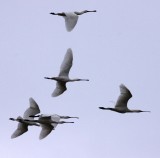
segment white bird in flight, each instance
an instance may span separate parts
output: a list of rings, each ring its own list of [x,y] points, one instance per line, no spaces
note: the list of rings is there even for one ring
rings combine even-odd
[[[10,120],[19,122],[18,125],[18,126],[14,133],[12,134],[11,138],[15,138],[19,136],[28,131],[28,126],[35,125],[33,126],[38,126],[40,125],[34,122],[25,121],[26,119],[31,121],[31,120],[35,119],[28,116],[33,115],[35,115],[41,112],[40,111],[40,110],[38,105],[33,98],[31,98],[29,99],[30,105],[30,106],[24,113],[23,118],[20,116],[16,118],[18,119],[10,118]]]
[[[52,131],[53,130],[55,129],[58,124],[70,123],[74,123],[75,122],[70,122],[60,121],[61,118],[65,119],[72,118],[79,118],[77,117],[62,116],[56,115],[58,114],[50,115],[40,114],[42,115],[38,115],[34,116],[32,115],[29,117],[39,117],[38,120],[25,120],[30,122],[33,123],[39,123],[42,129],[40,133],[39,138],[40,140],[44,138],[49,135]]]
[[[68,32],[72,31],[76,24],[78,20],[79,15],[81,15],[85,13],[92,12],[96,12],[96,10],[91,11],[85,10],[84,11],[78,12],[77,11],[73,12],[68,12],[56,13],[52,12],[49,14],[56,15],[64,17],[65,21],[65,25]]]
[[[73,57],[72,50],[69,48],[67,51],[62,63],[60,68],[60,72],[58,76],[59,77],[54,77],[48,78],[50,77],[44,77],[45,79],[49,79],[57,81],[56,86],[56,88],[52,94],[52,97],[55,97],[60,95],[65,91],[67,90],[66,85],[67,82],[82,81],[90,81],[87,79],[70,79],[69,76],[69,72],[72,66]]]
[[[125,85],[121,84],[120,87],[120,96],[119,96],[115,106],[115,108],[111,108],[99,107],[100,109],[105,110],[109,110],[121,113],[135,113],[146,112],[150,112],[150,111],[134,110],[132,110],[128,109],[127,105],[128,101],[132,96],[131,92],[129,90]]]

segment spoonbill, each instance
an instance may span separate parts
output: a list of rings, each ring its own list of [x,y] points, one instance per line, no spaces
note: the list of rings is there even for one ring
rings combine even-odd
[[[68,12],[56,13],[52,12],[49,14],[56,15],[64,17],[65,21],[66,30],[69,32],[73,30],[73,29],[77,23],[79,15],[81,15],[85,13],[92,12],[96,12],[96,10],[91,11],[85,10],[84,11],[78,12],[77,11],[73,12]]]
[[[150,111],[134,110],[132,110],[128,109],[127,105],[128,101],[132,96],[131,92],[129,90],[125,85],[121,84],[120,87],[120,96],[119,96],[117,101],[115,105],[115,108],[111,108],[99,107],[99,109],[105,110],[109,110],[121,113],[135,113],[146,112],[150,112]]]
[[[67,82],[82,81],[90,81],[87,79],[70,79],[69,76],[69,72],[72,66],[73,56],[73,54],[71,48],[69,48],[66,53],[60,68],[60,72],[58,76],[59,77],[44,77],[45,79],[49,79],[57,81],[55,90],[54,91],[52,94],[52,97],[55,97],[60,95],[65,91],[67,90],[66,85]]]
[[[34,122],[25,121],[27,120],[25,119],[29,120],[33,120],[35,118],[28,117],[31,115],[35,115],[41,112],[40,111],[40,110],[38,105],[33,98],[30,98],[29,100],[30,106],[24,113],[23,118],[20,116],[15,119],[16,118],[10,118],[10,120],[19,122],[18,125],[17,129],[15,131],[12,135],[11,138],[15,138],[19,136],[28,131],[28,126],[33,126],[31,125],[38,126],[40,125]]]
[[[40,114],[42,115],[32,116],[29,117],[39,117],[38,120],[26,120],[24,121],[28,121],[32,123],[36,122],[34,123],[39,123],[42,129],[39,136],[39,139],[42,139],[49,135],[52,131],[53,130],[55,129],[58,124],[70,123],[74,123],[75,122],[70,122],[60,121],[61,117],[60,116],[55,114],[54,115],[50,115]],[[72,118],[71,116],[70,118]]]

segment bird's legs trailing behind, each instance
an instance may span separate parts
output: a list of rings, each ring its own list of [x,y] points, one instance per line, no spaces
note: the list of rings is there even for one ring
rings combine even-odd
[[[78,15],[81,15],[85,13],[92,12],[96,12],[96,10],[91,11],[86,10],[79,12],[75,11],[74,13]]]
[[[79,119],[79,117],[75,117],[65,116],[58,116],[62,119],[66,119],[73,118]]]

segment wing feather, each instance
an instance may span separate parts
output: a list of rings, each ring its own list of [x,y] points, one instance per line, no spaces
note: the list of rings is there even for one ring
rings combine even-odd
[[[55,127],[49,124],[40,124],[40,125],[42,128],[41,133],[40,131],[39,139],[42,139],[49,135],[54,128]]]
[[[28,125],[24,123],[18,123],[18,126],[14,133],[13,133],[11,137],[12,139],[17,137],[28,131]]]
[[[27,109],[26,110],[24,113],[23,118],[25,119],[29,119],[30,120],[35,119],[28,116],[39,114],[37,113],[40,113],[40,110],[38,105],[33,98],[31,98],[29,99],[30,105],[31,106]]]
[[[121,84],[120,87],[120,96],[119,96],[115,106],[115,108],[120,108],[118,107],[123,108],[127,108],[127,105],[128,101],[132,96],[131,92],[129,90],[125,85]]]
[[[69,48],[66,53],[60,68],[60,71],[59,76],[64,76],[68,77],[69,76],[69,72],[72,66],[73,56],[73,54],[71,48]]]
[[[72,31],[77,23],[78,19],[78,15],[77,15],[73,12],[69,12],[64,14],[67,16],[64,16],[65,20],[65,25],[68,32]]]
[[[67,90],[66,85],[66,83],[64,82],[57,81],[55,90],[54,91],[52,94],[52,97],[56,97],[60,95],[65,91]]]

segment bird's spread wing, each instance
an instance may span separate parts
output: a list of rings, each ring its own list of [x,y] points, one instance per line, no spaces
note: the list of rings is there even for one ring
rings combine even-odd
[[[55,90],[54,91],[52,94],[52,97],[55,97],[61,95],[67,88],[66,87],[66,83],[58,81],[57,81]]]
[[[35,119],[28,116],[39,114],[37,113],[40,113],[40,110],[38,105],[33,98],[31,98],[29,99],[30,105],[30,106],[24,113],[23,118],[25,119],[29,119],[30,120]]]
[[[120,96],[119,96],[115,106],[116,108],[120,107],[123,108],[127,108],[127,104],[128,100],[132,97],[132,94],[131,93],[125,85],[121,84],[120,87]]]
[[[14,133],[12,134],[11,138],[15,138],[19,136],[28,131],[28,125],[24,123],[18,123],[18,126]]]
[[[39,139],[43,139],[44,138],[48,135],[50,134],[54,127],[52,125],[48,124],[40,124],[42,128],[41,132],[40,133]]]
[[[73,57],[72,50],[69,48],[66,53],[60,68],[60,71],[59,76],[67,76],[68,77],[69,76],[69,72],[72,66]]]
[[[65,25],[68,32],[72,31],[75,26],[77,23],[78,19],[78,15],[77,15],[73,12],[69,12],[64,14],[67,16],[64,16],[65,20]]]

